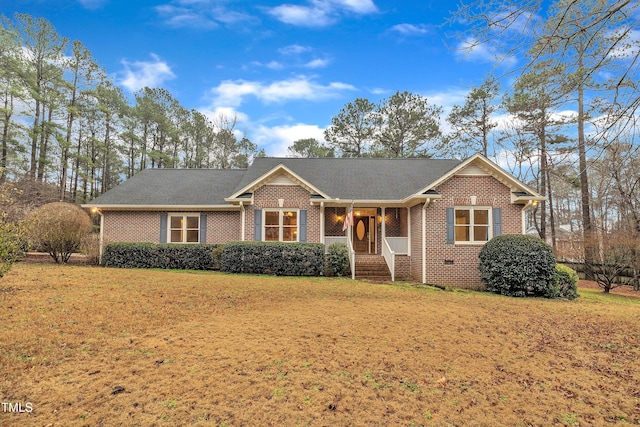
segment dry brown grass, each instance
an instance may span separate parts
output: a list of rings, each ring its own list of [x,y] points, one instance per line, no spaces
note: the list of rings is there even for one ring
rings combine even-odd
[[[345,280],[254,277],[204,273],[106,269],[88,267],[18,264],[0,283],[0,394],[3,402],[31,402],[32,413],[0,413],[0,425],[37,425],[41,426],[186,425],[243,426],[266,425],[376,425],[491,426],[640,424],[640,300],[583,289],[577,302],[510,298],[474,292],[444,291],[407,285],[385,286]]]

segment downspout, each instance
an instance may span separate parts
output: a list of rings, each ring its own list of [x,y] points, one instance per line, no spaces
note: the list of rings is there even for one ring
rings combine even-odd
[[[320,202],[320,242],[325,245],[325,209],[324,202]]]
[[[99,245],[99,263],[101,266],[102,262],[103,251],[104,237],[104,216],[102,212],[98,209],[96,209],[97,212],[100,216],[100,224]]]
[[[430,202],[432,200],[427,198],[421,210],[422,222],[422,246],[421,250],[422,254],[422,283],[426,285],[426,225],[426,209]]]
[[[241,241],[245,241],[245,221],[246,217],[245,212],[245,208],[243,202],[244,201],[240,201],[241,219]]]

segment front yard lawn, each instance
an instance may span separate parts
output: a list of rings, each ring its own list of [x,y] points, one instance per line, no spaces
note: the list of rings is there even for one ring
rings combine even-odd
[[[211,273],[97,268],[93,267],[17,264],[0,282],[0,399],[33,409],[21,412],[0,411],[0,425],[143,425],[202,425],[225,426],[284,425],[376,425],[491,426],[640,424],[640,299],[605,294],[581,288],[579,300],[516,299],[469,291],[444,291],[405,284],[386,286],[341,279],[240,276]]]

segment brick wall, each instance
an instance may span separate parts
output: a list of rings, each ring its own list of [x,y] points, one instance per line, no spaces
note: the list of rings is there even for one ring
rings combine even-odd
[[[446,208],[458,206],[471,206],[470,196],[477,195],[476,206],[502,207],[502,234],[518,234],[522,232],[521,212],[522,206],[510,204],[510,189],[493,177],[471,176],[454,176],[436,189],[444,198],[433,202],[427,207],[426,214],[427,231],[426,236],[426,279],[427,283],[475,289],[483,289],[478,268],[478,254],[483,244],[474,245],[446,244]],[[421,217],[417,211],[415,217],[419,222]],[[412,275],[416,270],[416,266],[412,265]],[[415,228],[420,231],[420,226]],[[412,210],[412,222],[414,218]]]
[[[238,211],[218,211],[214,212],[207,212],[207,243],[214,244],[223,244],[232,241],[237,241],[241,240],[241,213]]]
[[[104,211],[104,243],[121,242],[139,242],[160,243],[160,216],[168,212],[152,211]],[[216,211],[214,212],[201,212],[207,214],[207,243],[214,244],[227,242],[233,240],[240,240],[240,211]]]
[[[160,239],[160,215],[164,212],[146,211],[104,211],[104,225],[103,236],[105,243],[122,242],[140,242],[159,243]]]
[[[245,219],[246,233],[246,240],[254,240],[254,211],[257,209],[274,208],[279,209],[279,199],[283,199],[283,209],[302,209],[307,210],[307,242],[320,243],[320,206],[310,204],[310,193],[300,186],[286,185],[265,185],[255,190],[254,195],[254,204],[246,207],[246,215]]]

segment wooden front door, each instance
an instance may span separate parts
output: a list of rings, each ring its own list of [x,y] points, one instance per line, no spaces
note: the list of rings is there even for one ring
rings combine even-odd
[[[354,217],[354,225],[352,228],[352,238],[354,250],[358,253],[375,254],[376,252],[376,215],[361,215]]]

